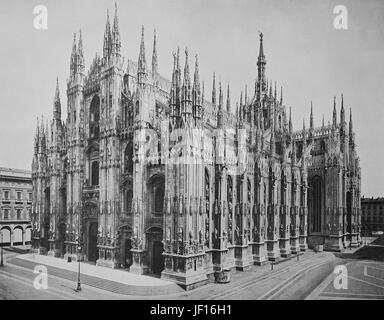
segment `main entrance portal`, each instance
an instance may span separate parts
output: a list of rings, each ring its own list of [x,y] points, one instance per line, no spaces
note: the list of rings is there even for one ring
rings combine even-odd
[[[88,235],[88,249],[87,247],[88,256],[87,254],[88,261],[96,262],[98,258],[97,241],[98,226],[97,222],[91,222],[89,226]]]

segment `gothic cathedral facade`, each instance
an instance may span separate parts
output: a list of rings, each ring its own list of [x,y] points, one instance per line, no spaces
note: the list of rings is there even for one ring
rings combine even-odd
[[[295,254],[318,245],[323,245],[325,250],[340,251],[348,245],[359,246],[361,225],[360,192],[360,169],[352,123],[352,113],[347,125],[342,97],[339,122],[334,99],[333,123],[314,128],[312,106],[309,128],[293,131],[290,109],[288,113],[281,93],[278,99],[275,86],[266,77],[266,62],[262,33],[257,61],[258,72],[253,93],[249,97],[246,90],[232,113],[228,84],[225,103],[221,83],[217,86],[214,74],[211,100],[205,99],[204,83],[200,81],[197,55],[192,77],[189,68],[189,55],[186,49],[183,71],[180,66],[181,52],[173,53],[174,66],[170,82],[159,74],[155,33],[151,69],[147,66],[143,28],[138,61],[124,60],[122,54],[117,9],[112,23],[107,16],[102,57],[96,55],[86,74],[81,31],[77,42],[75,36],[70,62],[70,74],[67,84],[67,118],[62,122],[60,95],[57,84],[53,107],[53,118],[49,124],[37,123],[32,168],[33,174],[32,245],[35,252],[60,257],[93,261],[98,265],[124,269],[140,274],[158,274],[187,288],[206,282],[222,271],[233,268],[241,270]]]

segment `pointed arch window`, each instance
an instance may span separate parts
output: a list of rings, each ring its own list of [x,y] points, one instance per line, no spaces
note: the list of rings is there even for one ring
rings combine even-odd
[[[90,107],[90,120],[89,118],[90,138],[93,139],[97,139],[99,136],[100,126],[99,121],[100,123],[100,100],[98,96],[96,94],[92,100]]]
[[[164,176],[160,175],[152,178],[150,182],[150,202],[151,200],[150,208],[152,208],[153,213],[156,214],[162,214],[164,210],[164,206],[165,186],[165,180]]]
[[[273,172],[271,166],[269,169],[269,191],[268,202],[270,205],[273,204],[273,182],[274,184],[273,177]]]
[[[125,197],[126,203],[125,202],[126,207],[126,211],[128,214],[132,212],[132,205],[133,193],[131,189],[126,192],[126,199]]]
[[[209,181],[210,181],[209,177],[209,173],[207,168],[205,168],[205,191],[206,209],[206,213],[209,214],[210,202],[210,185]]]
[[[157,186],[155,190],[155,213],[162,213],[163,211],[164,193],[164,188],[161,186]]]
[[[313,178],[312,183],[312,231],[315,232],[321,232],[321,223],[322,201],[322,181],[321,177],[317,176]]]
[[[125,150],[125,171],[129,173],[132,173],[133,171],[133,146],[132,142],[129,142]]]
[[[231,176],[228,176],[227,183],[227,199],[229,204],[232,204],[233,198],[233,187],[232,180]]]
[[[94,186],[98,186],[99,184],[99,162],[97,161],[93,161],[91,167],[91,185]]]
[[[285,174],[283,170],[282,171],[281,178],[280,199],[281,205],[285,205]]]

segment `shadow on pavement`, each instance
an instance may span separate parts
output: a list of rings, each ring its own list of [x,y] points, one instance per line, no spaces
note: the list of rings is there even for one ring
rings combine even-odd
[[[350,253],[345,252],[341,253],[335,253],[335,256],[342,259],[350,259],[373,260],[380,261],[384,262],[384,236],[381,236],[368,245],[360,248],[354,252]]]

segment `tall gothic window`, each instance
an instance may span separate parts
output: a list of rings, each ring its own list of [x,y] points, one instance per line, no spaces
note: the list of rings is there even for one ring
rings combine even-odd
[[[233,187],[232,180],[231,176],[228,176],[227,183],[227,196],[228,204],[232,204],[233,200]]]
[[[283,170],[282,169],[281,178],[280,199],[281,205],[285,205],[285,199],[284,195],[285,191],[285,174]]]
[[[150,183],[151,197],[150,196],[152,203],[151,208],[152,208],[154,214],[159,214],[163,213],[164,205],[164,197],[165,181],[164,176],[157,176],[152,179]]]
[[[269,191],[268,202],[270,205],[274,202],[272,202],[273,194],[273,172],[271,166],[269,169]]]
[[[89,121],[90,125],[89,124],[90,130],[90,138],[92,139],[96,139],[99,137],[100,125],[99,123],[100,119],[100,100],[98,96],[96,94],[92,100],[90,107],[90,117]]]
[[[157,187],[155,190],[155,212],[158,213],[162,213],[163,209],[164,193],[164,188],[162,187]]]
[[[91,182],[92,186],[95,186],[99,185],[99,165],[98,161],[93,161],[91,167]]]
[[[132,211],[132,203],[133,193],[131,189],[126,192],[126,211],[127,213],[131,213]]]
[[[266,184],[264,181],[263,186],[263,195],[264,207],[266,207],[267,203],[267,195],[266,190],[267,186],[266,188]]]
[[[125,150],[125,171],[128,172],[133,172],[133,146],[132,142],[129,142]]]
[[[209,177],[209,173],[207,168],[205,168],[205,194],[206,206],[206,210],[207,214],[209,214],[210,202],[210,188]]]
[[[322,200],[322,182],[321,177],[317,176],[313,178],[312,185],[312,213],[313,211],[312,218],[312,231],[315,232],[321,232],[321,222]]]

